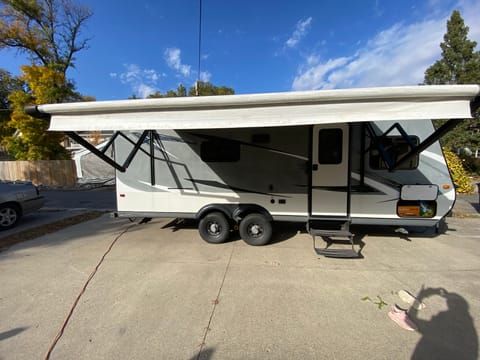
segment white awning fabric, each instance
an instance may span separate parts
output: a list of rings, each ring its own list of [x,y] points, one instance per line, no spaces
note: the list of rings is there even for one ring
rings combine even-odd
[[[112,130],[201,129],[292,126],[301,125],[354,122],[398,120],[471,118],[470,102],[480,94],[480,85],[439,85],[437,86],[413,86],[334,90],[327,90],[262,94],[172,98],[51,104],[35,106],[37,113],[49,114],[51,118],[50,130],[59,131],[91,131]]]

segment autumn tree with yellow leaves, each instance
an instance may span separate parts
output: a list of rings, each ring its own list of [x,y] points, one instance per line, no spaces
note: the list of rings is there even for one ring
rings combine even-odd
[[[22,73],[20,77],[24,84],[23,89],[14,91],[7,97],[12,111],[8,126],[15,130],[12,136],[4,138],[3,142],[10,154],[19,160],[60,159],[69,158],[69,154],[61,144],[64,138],[62,133],[47,132],[49,124],[48,120],[33,119],[23,111],[24,105],[78,101],[84,98],[75,91],[75,85],[66,78],[67,69],[74,66],[76,53],[86,49],[89,38],[82,36],[82,29],[92,14],[89,8],[77,4],[70,0],[0,0],[0,49],[12,49],[27,55],[31,62],[30,66],[22,66]]]
[[[18,160],[66,159],[70,159],[70,154],[61,144],[64,138],[64,134],[59,132],[48,132],[49,120],[33,118],[25,113],[24,107],[30,104],[53,103],[66,98],[67,94],[71,97],[77,96],[62,73],[44,66],[22,66],[22,70],[23,74],[21,78],[28,86],[28,91],[22,90],[18,90],[11,93],[8,98],[12,106],[12,114],[8,123],[9,127],[16,129],[15,135],[5,138],[5,145],[9,152]]]

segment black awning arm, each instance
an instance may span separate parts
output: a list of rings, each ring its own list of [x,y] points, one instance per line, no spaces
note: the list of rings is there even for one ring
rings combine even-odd
[[[472,116],[476,116],[476,112],[480,110],[480,96],[476,96],[474,100],[470,103],[470,105]]]
[[[105,155],[106,148],[111,145],[113,141],[119,133],[116,133],[113,137],[107,144],[103,151],[100,150],[76,133],[74,132],[65,132],[68,136],[91,152],[98,157],[116,169],[121,172],[125,172],[128,167],[145,140],[150,130],[145,130],[135,144],[124,163],[120,164],[111,158]]]
[[[404,156],[394,163],[389,169],[389,171],[393,171],[400,167],[403,164],[411,159],[416,156],[438,140],[448,132],[452,130],[456,126],[464,119],[450,119],[435,131],[433,133]]]

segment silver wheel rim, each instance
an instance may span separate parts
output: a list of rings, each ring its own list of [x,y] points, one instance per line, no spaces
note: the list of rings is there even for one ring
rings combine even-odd
[[[207,224],[206,228],[209,235],[213,236],[217,236],[221,234],[222,228],[220,224],[218,222],[214,221],[209,221]]]
[[[248,235],[253,238],[257,238],[262,236],[264,231],[262,226],[258,224],[254,223],[250,223],[248,227]]]
[[[5,227],[14,224],[17,219],[17,215],[16,211],[11,208],[4,208],[0,210],[0,225]]]

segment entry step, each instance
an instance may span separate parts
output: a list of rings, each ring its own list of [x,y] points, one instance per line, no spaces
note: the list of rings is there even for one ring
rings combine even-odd
[[[354,249],[332,249],[328,248],[320,249],[315,247],[315,252],[319,255],[327,257],[338,258],[359,258],[360,254]]]
[[[315,252],[319,255],[327,257],[338,258],[358,258],[362,256],[354,249],[354,234],[350,232],[349,227],[350,223],[344,219],[335,219],[335,221],[327,221],[324,219],[309,220],[308,227],[308,232],[312,235],[314,248]],[[350,248],[331,248],[330,246],[336,242],[341,242],[350,244]],[[316,237],[322,237],[322,238],[326,243],[326,248],[316,248]]]
[[[350,231],[346,230],[340,230],[320,229],[314,229],[310,228],[310,234],[313,236],[317,236],[333,238],[349,238],[355,236]]]

